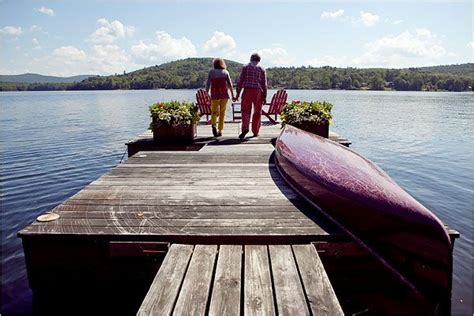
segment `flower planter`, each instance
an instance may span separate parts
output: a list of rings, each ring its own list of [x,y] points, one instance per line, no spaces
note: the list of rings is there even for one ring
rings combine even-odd
[[[296,127],[304,130],[322,137],[327,138],[329,137],[329,122],[327,122],[320,124],[316,124],[308,122],[306,122],[308,123],[290,124]]]
[[[153,138],[154,142],[161,143],[192,143],[196,135],[197,131],[197,127],[195,123],[188,125],[174,125],[176,126],[163,125],[158,127],[153,130]]]
[[[325,101],[310,101],[312,102],[304,101],[293,101],[283,108],[281,115],[282,121],[282,125],[289,124],[314,134],[325,138],[329,138],[329,125],[332,120],[331,110],[333,105]]]

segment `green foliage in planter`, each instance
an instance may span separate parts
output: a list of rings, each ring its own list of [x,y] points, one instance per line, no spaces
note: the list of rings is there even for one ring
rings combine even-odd
[[[149,108],[151,115],[152,119],[152,123],[150,125],[150,129],[153,130],[161,126],[191,125],[193,123],[197,123],[200,118],[199,112],[197,106],[189,102],[172,101],[168,102],[161,102],[153,104]]]
[[[331,111],[333,104],[324,101],[322,102],[316,101],[312,102],[302,101],[292,101],[291,103],[285,106],[281,114],[282,125],[288,124],[297,125],[313,124],[318,125],[323,124],[327,122],[331,123],[332,117]]]

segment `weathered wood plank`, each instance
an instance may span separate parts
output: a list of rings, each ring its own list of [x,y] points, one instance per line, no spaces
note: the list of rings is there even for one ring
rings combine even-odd
[[[195,151],[148,151],[140,152],[135,156],[134,156],[129,159],[136,159],[159,158],[182,157],[199,156],[203,157],[208,156],[213,156],[213,153],[209,153],[201,150]],[[245,157],[256,156],[262,156],[259,154],[252,152],[247,153],[246,151],[241,151],[239,154],[233,155],[237,157],[242,157],[247,156]],[[216,145],[217,143],[213,145],[209,144],[208,146],[223,146],[221,145]],[[238,145],[240,146],[243,144],[241,143]],[[223,145],[225,147],[229,145]],[[264,147],[267,148],[267,146]]]
[[[269,250],[276,300],[276,304],[278,311],[278,315],[310,315],[306,301],[305,295],[301,284],[292,251],[291,246],[287,245],[270,245]]]
[[[241,285],[242,252],[242,246],[238,245],[221,245],[219,249],[219,254],[216,269],[213,288],[209,310],[209,315],[214,316],[229,315],[227,316],[240,315]]]
[[[275,309],[273,297],[272,282],[271,278],[267,246],[250,245],[246,245],[244,251],[244,265],[245,263],[244,272],[244,315],[275,315]]]
[[[229,167],[274,167],[275,164],[265,161],[258,163],[253,162],[241,163],[236,162],[234,163],[216,163],[210,164],[206,163],[197,161],[193,163],[182,164],[180,163],[166,163],[158,161],[147,163],[126,164],[122,164],[117,167],[122,169],[151,168],[186,168],[193,167],[206,168],[204,167],[212,168],[225,169]]]
[[[295,239],[299,236],[324,236],[329,234],[326,231],[315,225],[307,227],[301,226],[292,226],[278,227],[270,226],[266,227],[262,226],[255,226],[251,227],[245,226],[223,226],[219,227],[213,226],[153,226],[149,225],[141,226],[122,226],[118,225],[102,226],[97,226],[81,225],[77,226],[71,225],[31,225],[22,230],[22,234],[39,234],[43,233],[54,234],[75,234],[120,235],[152,235],[154,234],[163,236],[184,235],[195,235],[218,236],[237,235],[235,236],[256,235],[260,234],[272,236],[285,235],[290,236],[295,234]]]
[[[214,269],[215,261],[217,250],[217,246],[213,245],[196,245],[179,295],[172,315],[205,315],[211,284],[212,276]]]
[[[99,219],[87,218],[83,219],[69,218],[60,218],[54,221],[48,222],[34,222],[32,226],[47,226],[51,227],[58,226],[77,226],[100,227],[119,227],[123,228],[132,227],[143,227],[147,226],[160,227],[263,227],[271,227],[275,228],[280,227],[312,227],[315,223],[309,219],[222,219],[168,219],[158,218],[156,219],[143,217],[138,219],[133,218],[129,219],[121,219],[117,218],[107,219]]]
[[[216,167],[212,165],[206,165],[194,167],[186,166],[188,165],[163,167],[153,166],[143,167],[139,169],[135,168],[129,168],[120,166],[112,169],[108,174],[110,176],[122,176],[133,175],[136,177],[145,176],[147,175],[156,177],[161,175],[161,177],[168,176],[193,176],[197,178],[214,177],[251,177],[257,174],[261,174],[261,177],[267,177],[272,175],[277,175],[277,171],[274,166],[264,165],[263,164],[258,166],[253,165],[247,166],[230,165],[226,167]]]
[[[253,188],[241,187],[233,187],[212,186],[208,187],[188,186],[178,186],[163,186],[159,187],[139,186],[137,187],[115,186],[88,187],[79,192],[82,192],[73,196],[94,195],[116,195],[127,196],[128,194],[132,196],[139,196],[144,195],[152,197],[155,196],[162,196],[164,193],[169,195],[173,193],[182,194],[189,194],[191,198],[193,194],[212,196],[231,192],[236,195],[247,194],[257,195],[263,198],[269,195],[277,195],[288,194],[297,195],[291,188],[285,186],[280,188],[276,186],[271,186],[259,187],[258,191]]]
[[[240,198],[230,196],[225,199],[202,198],[191,200],[158,198],[145,200],[141,199],[123,199],[119,198],[97,199],[80,199],[76,198],[68,200],[63,204],[72,205],[112,205],[133,206],[137,205],[160,206],[221,206],[266,206],[270,205],[281,206],[292,206],[296,203],[301,203],[301,199],[295,198],[285,199],[281,197],[269,197],[264,200],[255,197],[243,200]]]
[[[68,226],[64,225],[58,226],[30,225],[21,231],[23,235],[39,234],[48,233],[46,234],[85,235],[148,235],[167,236],[184,235],[223,236],[230,236],[235,235],[236,237],[264,235],[273,236],[294,236],[295,240],[300,236],[310,236],[316,240],[318,236],[324,236],[329,234],[318,226],[308,227],[302,227],[298,226],[290,227],[166,227],[154,226],[132,227],[114,227]]]
[[[172,244],[158,272],[155,277],[145,298],[137,314],[139,316],[158,315],[156,316],[166,315],[170,315],[174,307],[174,305],[178,297],[179,291],[187,269],[189,261],[193,252],[193,245]]]
[[[232,190],[232,196],[229,197],[229,190],[223,190],[205,191],[207,190],[193,191],[180,190],[174,191],[154,191],[152,190],[148,192],[131,190],[120,192],[115,192],[112,190],[83,190],[74,195],[72,199],[103,200],[112,200],[116,199],[125,200],[179,200],[183,201],[206,200],[214,200],[218,205],[221,201],[232,200],[236,201],[257,200],[267,200],[271,201],[277,199],[295,199],[299,197],[293,192],[285,192],[285,194],[279,191],[267,192],[263,193],[259,191],[243,190]]]
[[[114,205],[90,204],[86,205],[82,204],[76,204],[66,203],[58,206],[53,210],[56,212],[60,212],[63,214],[70,212],[79,213],[88,213],[93,214],[93,212],[110,212],[115,214],[140,212],[145,213],[177,213],[181,214],[186,213],[196,213],[200,214],[205,213],[229,214],[238,213],[251,213],[249,216],[269,213],[278,213],[296,215],[296,214],[305,215],[301,212],[311,211],[311,207],[305,204],[297,205],[294,207],[267,205],[254,206],[242,205],[233,205],[203,206],[195,205],[187,206],[173,205],[169,206],[165,205]]]
[[[61,219],[134,219],[225,219],[229,220],[236,219],[272,219],[276,220],[285,219],[304,219],[308,218],[302,213],[294,211],[282,212],[259,212],[256,208],[254,212],[233,212],[231,211],[224,213],[220,211],[195,212],[189,211],[176,211],[160,212],[138,211],[119,212],[103,211],[88,211],[84,212],[76,211],[54,211],[60,215]]]
[[[180,180],[178,184],[176,181],[170,181],[170,179],[154,179],[150,178],[146,179],[135,178],[137,179],[115,177],[109,178],[105,176],[91,183],[88,188],[104,186],[130,186],[128,187],[141,186],[155,187],[158,186],[186,186],[209,187],[216,186],[225,187],[248,186],[246,187],[265,186],[287,186],[283,179],[261,178],[255,178],[251,177],[245,178],[241,177],[231,178],[219,178],[218,182],[213,178],[193,178],[192,176],[189,178]]]
[[[241,144],[230,145],[209,145],[202,148],[201,151],[204,153],[218,153],[221,155],[227,155],[242,154],[242,150],[243,148],[242,144],[246,147],[246,151],[254,154],[271,154],[275,148],[269,143],[265,144],[250,144],[240,143]],[[219,148],[225,146],[225,150]]]
[[[245,164],[260,164],[269,163],[269,154],[261,155],[229,155],[224,158],[222,156],[209,153],[207,154],[179,156],[171,155],[152,155],[144,157],[135,158],[133,157],[126,161],[120,166],[135,165],[152,165],[160,163],[166,165],[174,164],[181,165],[185,164],[189,165],[202,164],[213,164],[217,166],[223,166],[236,164],[240,165]]]
[[[305,291],[309,305],[313,315],[344,315],[344,314],[332,287],[325,270],[314,246],[310,245],[293,245],[292,247]]]

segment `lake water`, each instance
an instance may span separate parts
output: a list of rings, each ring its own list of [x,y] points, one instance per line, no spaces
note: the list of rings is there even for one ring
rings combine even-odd
[[[2,315],[29,315],[31,306],[31,294],[28,287],[21,241],[16,236],[16,232],[31,222],[40,214],[56,206],[119,163],[125,151],[125,142],[145,130],[149,123],[148,107],[152,102],[175,99],[194,101],[194,90],[147,90],[141,91],[12,92],[0,93],[1,194],[2,270]],[[453,315],[473,315],[473,242],[474,178],[474,139],[472,131],[474,124],[474,93],[331,91],[289,90],[289,100],[326,100],[333,103],[334,124],[332,129],[353,142],[352,148],[371,159],[391,175],[400,185],[441,218],[446,224],[462,233],[455,245],[452,307]]]

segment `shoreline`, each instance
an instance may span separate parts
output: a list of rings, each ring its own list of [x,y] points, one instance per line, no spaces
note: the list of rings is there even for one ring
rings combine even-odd
[[[272,87],[267,90],[273,90],[284,89],[288,91],[352,91],[375,92],[431,92],[436,93],[440,92],[453,93],[470,93],[474,92],[474,90],[455,91],[443,90],[404,90],[386,89],[382,90],[360,89],[306,89],[286,88]],[[170,89],[164,88],[158,88],[156,89],[75,89],[67,90],[69,89],[47,90],[0,90],[0,93],[5,92],[62,92],[85,91],[147,91],[162,90],[169,91],[192,90],[196,90],[200,88],[174,88]]]

